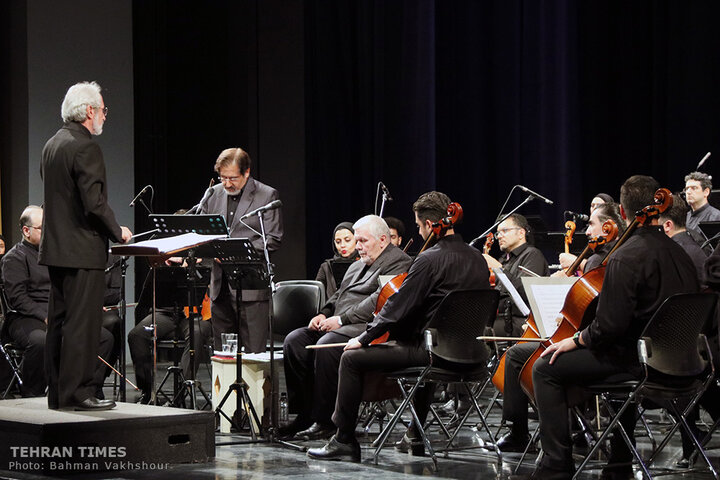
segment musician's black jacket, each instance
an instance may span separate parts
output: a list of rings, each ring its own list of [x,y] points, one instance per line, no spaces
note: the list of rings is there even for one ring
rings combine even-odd
[[[458,234],[442,237],[435,246],[418,255],[411,267],[406,278],[398,292],[391,296],[383,308],[368,326],[366,331],[357,338],[361,344],[367,345],[390,329],[392,337],[398,341],[417,342],[421,340],[422,330],[436,312],[441,301],[451,291],[458,290],[490,288],[488,266],[480,251],[467,245]]]
[[[698,292],[699,284],[696,271],[691,259],[679,245],[671,239],[657,226],[641,227],[620,247],[609,257],[595,318],[581,334],[585,345],[599,358],[609,362],[625,365],[637,364],[637,340],[651,317],[663,302],[672,294]]]

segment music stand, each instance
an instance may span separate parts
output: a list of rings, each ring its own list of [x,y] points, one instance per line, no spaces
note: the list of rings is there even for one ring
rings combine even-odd
[[[172,309],[173,319],[176,323],[176,329],[182,320],[181,313],[187,302],[187,289],[194,289],[195,298],[203,298],[210,280],[209,268],[196,269],[197,273],[196,282],[188,283],[186,267],[162,267],[156,269],[155,286],[155,300],[156,308],[167,309]],[[184,406],[184,401],[186,394],[197,388],[208,404],[212,402],[200,384],[195,385],[189,382],[180,368],[176,366],[171,366],[155,391],[155,399],[161,394],[174,406]],[[173,394],[172,400],[161,390],[170,375],[174,375]],[[188,321],[191,329],[195,329],[194,314],[188,307],[189,316]],[[200,312],[194,304],[193,310]],[[181,383],[185,388],[180,388]]]
[[[150,240],[130,245],[120,245],[110,248],[113,253],[119,255],[152,256],[170,256],[174,255],[187,257],[187,278],[188,284],[193,284],[196,280],[196,274],[195,249],[201,245],[227,236],[228,232],[223,215],[195,215],[189,216],[152,214],[148,217],[156,225],[159,235],[173,237]],[[151,403],[156,404],[155,385],[157,362],[157,334],[155,312],[155,268],[153,268],[153,308],[152,313],[153,335],[153,353],[154,363],[151,378]],[[190,377],[186,381],[190,387],[192,409],[195,409],[195,367],[194,328],[189,329],[189,343]],[[188,291],[188,305],[199,305],[195,297],[195,289],[191,287]]]
[[[232,419],[222,409],[232,392],[236,392],[236,412],[240,412],[243,406],[247,418],[252,441],[243,443],[253,443],[258,441],[252,422],[254,420],[260,432],[262,426],[248,393],[248,386],[242,376],[242,356],[241,347],[243,343],[240,331],[240,306],[241,291],[246,288],[255,290],[267,288],[267,273],[263,266],[262,258],[247,238],[228,238],[212,242],[202,247],[202,251],[220,260],[220,266],[227,277],[229,285],[236,290],[235,300],[236,324],[238,328],[238,338],[236,356],[236,381],[230,385],[215,410],[216,414],[223,416],[235,427],[236,431],[240,432],[240,423],[235,421],[235,414]]]
[[[701,232],[705,238],[706,241],[703,245],[703,249],[706,244],[710,244],[713,248],[717,242],[715,242],[720,236],[720,222],[716,221],[709,221],[705,222],[700,222],[698,225]]]

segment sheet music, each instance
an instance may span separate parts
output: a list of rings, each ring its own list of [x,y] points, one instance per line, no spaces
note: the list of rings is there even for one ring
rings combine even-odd
[[[534,317],[540,333],[542,337],[551,337],[557,328],[557,318],[563,306],[568,292],[577,279],[577,277],[543,277],[539,278],[523,277],[522,281],[532,309]]]
[[[110,252],[116,255],[145,255],[150,256],[154,255],[169,254],[185,250],[194,246],[200,245],[216,239],[226,238],[226,235],[202,235],[195,233],[187,233],[181,235],[144,241],[129,245],[119,245],[111,247]]]
[[[496,280],[500,282],[505,288],[509,293],[512,300],[518,308],[523,316],[527,316],[530,314],[530,310],[512,283],[504,272],[501,267],[492,269],[496,276]]]

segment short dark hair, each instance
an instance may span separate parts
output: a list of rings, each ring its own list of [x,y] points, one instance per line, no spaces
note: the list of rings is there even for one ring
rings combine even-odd
[[[251,159],[248,153],[241,148],[237,147],[238,148],[231,148],[223,150],[217,158],[214,169],[219,173],[220,169],[227,167],[231,165],[236,165],[239,169],[241,174],[245,174],[251,165]]]
[[[685,176],[685,182],[692,180],[698,181],[700,183],[702,190],[708,189],[712,189],[712,176],[702,172],[695,171]]]
[[[400,237],[403,237],[405,233],[405,226],[403,222],[399,219],[395,217],[385,217],[384,219],[390,229],[395,229]]]
[[[525,238],[528,243],[533,243],[533,238],[529,223],[527,219],[523,215],[516,213],[512,213],[514,214],[509,215],[506,220],[511,220],[518,227],[522,228],[525,232]]]
[[[635,175],[630,177],[623,183],[620,193],[620,202],[628,218],[634,217],[637,212],[654,203],[654,194],[659,188],[659,184],[653,177],[644,175]]]
[[[688,207],[684,199],[679,194],[673,194],[673,203],[671,207],[661,214],[659,215],[660,221],[670,220],[672,221],[676,229],[685,229]]]
[[[435,191],[423,193],[413,205],[413,210],[417,215],[418,219],[422,221],[429,220],[434,223],[447,216],[447,209],[451,201],[449,197],[443,193]]]
[[[618,226],[618,235],[622,235],[626,228],[626,223],[622,218],[618,204],[614,202],[608,202],[601,204],[596,208],[598,220],[602,223],[606,222],[607,220],[611,220]]]

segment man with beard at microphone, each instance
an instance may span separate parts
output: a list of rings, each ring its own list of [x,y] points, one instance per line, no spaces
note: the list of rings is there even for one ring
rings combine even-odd
[[[231,238],[248,238],[256,250],[262,251],[264,247],[258,216],[241,219],[243,215],[273,202],[273,209],[268,208],[264,214],[264,227],[270,253],[276,251],[280,246],[283,234],[282,213],[275,205],[279,205],[277,190],[250,177],[251,159],[247,152],[240,148],[230,148],[221,152],[215,164],[215,170],[218,174],[219,184],[212,187],[212,192],[205,202],[201,202],[199,214],[220,214],[225,216]],[[217,262],[213,264],[209,290],[212,306],[211,310],[214,344],[216,350],[222,350],[221,333],[238,333],[247,354],[265,352],[268,332],[269,300],[269,290],[242,289],[240,301],[236,303],[237,291],[230,286],[228,279]],[[240,312],[235,310],[239,304]]]

